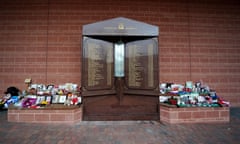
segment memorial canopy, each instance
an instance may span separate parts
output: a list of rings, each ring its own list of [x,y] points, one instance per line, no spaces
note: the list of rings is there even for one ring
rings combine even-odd
[[[85,25],[83,27],[83,35],[88,36],[157,36],[159,35],[159,31],[157,26],[152,25],[134,20],[128,19],[129,18],[117,17],[119,18],[114,18],[109,20],[105,20],[103,21]]]

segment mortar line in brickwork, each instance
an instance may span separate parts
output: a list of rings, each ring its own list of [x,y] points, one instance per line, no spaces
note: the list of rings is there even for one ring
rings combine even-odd
[[[47,8],[48,6],[47,13],[47,27],[46,38],[47,36],[46,43],[46,62],[45,66],[46,64],[45,71],[45,83],[47,83],[48,79],[48,51],[49,39],[48,41],[49,35],[49,20],[50,8],[50,4],[49,0],[47,2]]]
[[[191,41],[190,28],[191,28],[190,21],[190,8],[189,4],[190,6],[189,0],[187,1],[187,5],[188,19],[188,40],[189,54],[189,79],[192,80],[192,70],[191,72],[192,68],[192,64],[191,59],[192,61],[192,57],[191,52],[192,54],[191,47]]]

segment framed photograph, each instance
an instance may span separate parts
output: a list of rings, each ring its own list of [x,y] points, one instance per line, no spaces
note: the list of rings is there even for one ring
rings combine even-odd
[[[65,103],[66,99],[67,99],[66,95],[60,95],[59,98],[58,103]]]
[[[47,104],[51,104],[52,102],[52,96],[46,96],[45,100],[49,103]]]
[[[52,103],[56,103],[54,104],[58,103],[59,99],[59,95],[53,95],[52,98]]]
[[[41,104],[41,102],[45,100],[45,96],[37,96],[36,104]]]

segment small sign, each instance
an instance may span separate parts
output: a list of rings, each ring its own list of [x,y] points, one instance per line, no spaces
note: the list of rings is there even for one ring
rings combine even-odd
[[[27,78],[27,80],[26,78],[24,82],[28,84],[32,82],[31,78]]]

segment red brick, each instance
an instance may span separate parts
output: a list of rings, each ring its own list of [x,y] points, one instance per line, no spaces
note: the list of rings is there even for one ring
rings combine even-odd
[[[46,113],[50,114],[54,114],[58,113],[58,110],[55,110],[50,109],[46,110],[43,110],[42,112],[43,114]]]
[[[50,117],[50,121],[65,121],[65,114],[63,113],[61,114],[51,114]]]
[[[192,118],[196,119],[201,118],[205,118],[206,117],[206,113],[204,111],[200,111],[199,113],[199,111],[195,112],[193,110],[192,114]]]
[[[220,111],[206,111],[206,118],[219,118],[220,117],[219,112]]]
[[[74,120],[77,121],[75,120],[80,120],[81,122],[83,115],[82,117],[82,112],[78,111],[77,110],[74,114]]]
[[[169,113],[170,112],[161,110],[160,113],[160,114],[162,117],[169,118]]]
[[[172,119],[178,119],[179,117],[179,112],[170,112],[169,114],[169,118]]]
[[[34,113],[27,113],[23,114],[25,113],[20,113],[19,116],[19,121],[24,122],[30,122],[35,120]]]
[[[178,112],[178,118],[181,119],[187,119],[191,118],[191,112]]]
[[[74,114],[72,113],[67,113],[69,114],[65,114],[65,121],[74,121]]]
[[[25,69],[24,71],[24,68],[13,68],[15,69],[14,72],[19,73],[24,73]]]
[[[229,111],[220,111],[220,117],[229,117],[230,115]]]
[[[48,113],[44,114],[46,113],[40,114],[36,113],[35,116],[35,121],[50,121],[50,115]]]
[[[8,113],[8,121],[13,122],[18,122],[19,120],[19,114],[17,113]]]

